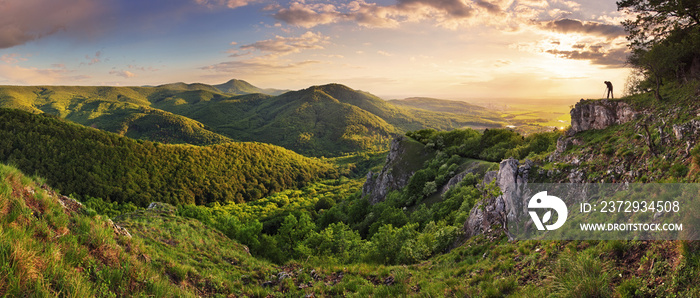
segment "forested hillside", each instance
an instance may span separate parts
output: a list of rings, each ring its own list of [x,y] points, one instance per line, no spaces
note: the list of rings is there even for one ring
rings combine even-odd
[[[334,156],[363,151],[386,150],[392,134],[427,128],[442,130],[466,127],[479,128],[499,127],[503,125],[502,119],[496,114],[474,106],[474,113],[466,113],[463,108],[460,113],[436,112],[418,108],[396,106],[368,93],[354,90],[342,85],[334,84],[319,86],[274,96],[264,94],[281,94],[279,90],[261,89],[241,80],[232,80],[221,85],[173,83],[154,87],[130,87],[0,86],[0,107],[20,109],[35,113],[47,113],[82,124],[133,138],[168,143],[182,143],[198,145],[217,144],[230,141],[255,141],[275,144],[304,154],[316,156]]]
[[[293,152],[276,146],[257,143],[229,143],[201,147],[190,145],[167,145],[145,141],[137,141],[110,133],[73,124],[50,115],[37,115],[17,110],[1,109],[0,114],[0,161],[14,165],[20,169],[46,178],[47,182],[65,193],[96,197],[119,202],[129,201],[143,206],[153,201],[169,202],[174,204],[234,201],[239,202],[255,200],[276,191],[302,186],[320,177],[333,176],[335,171],[329,164],[301,156]]]

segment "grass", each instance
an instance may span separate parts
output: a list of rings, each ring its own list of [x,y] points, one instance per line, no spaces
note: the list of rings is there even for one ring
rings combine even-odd
[[[18,170],[4,165],[0,166],[0,249],[0,296],[90,296],[113,297],[128,295],[145,295],[188,296],[137,258],[144,246],[138,240],[116,235],[105,219],[99,216],[90,217],[81,210],[64,209],[59,202],[59,195],[50,190],[42,189],[42,184],[23,175]]]
[[[510,241],[499,231],[474,237],[449,252],[414,265],[387,266],[361,263],[341,264],[322,259],[294,260],[280,266],[250,256],[243,246],[198,221],[177,216],[172,208],[141,210],[118,217],[115,222],[129,230],[133,238],[117,235],[104,218],[87,210],[67,211],[57,201],[58,194],[41,188],[40,182],[25,176],[12,167],[0,166],[0,289],[0,295],[119,297],[125,295],[148,296],[209,296],[296,297],[309,295],[324,296],[374,297],[427,296],[529,297],[549,294],[561,297],[638,297],[698,294],[699,253],[696,244],[667,241]]]

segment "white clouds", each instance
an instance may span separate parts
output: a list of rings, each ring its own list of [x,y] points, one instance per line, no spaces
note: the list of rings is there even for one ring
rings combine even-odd
[[[19,54],[15,53],[10,53],[12,54],[5,54],[1,56],[0,57],[0,61],[2,61],[7,64],[14,64],[20,62],[27,61],[28,59]]]
[[[256,42],[251,44],[240,46],[240,49],[245,50],[254,50],[281,55],[285,55],[293,53],[298,53],[303,50],[312,49],[323,49],[324,44],[328,43],[329,38],[319,33],[309,31],[298,37],[289,37],[275,36],[275,38]]]
[[[256,0],[194,0],[195,3],[211,8],[220,7],[225,7],[233,9],[240,7],[246,6],[252,3],[257,2]]]
[[[303,66],[313,64],[320,63],[320,61],[314,60],[306,60],[304,61],[287,63],[275,61],[271,61],[259,59],[251,59],[249,60],[224,62],[204,67],[201,69],[208,70],[212,70],[218,72],[241,73],[267,74],[276,73],[281,70],[292,69]]]
[[[283,8],[274,14],[274,18],[287,23],[302,27],[309,28],[320,25],[328,24],[336,22],[344,17],[338,11],[337,13],[335,6],[329,5],[311,5],[300,2],[292,2],[288,8]]]
[[[47,68],[43,69],[37,68],[27,68],[16,65],[0,64],[0,81],[4,84],[24,84],[45,85],[68,82],[79,82],[90,78],[90,76],[84,75],[75,75],[72,71],[68,70],[63,67]]]
[[[278,35],[273,38],[259,41],[249,44],[239,46],[238,49],[232,49],[227,52],[231,58],[236,58],[236,60],[223,62],[216,64],[203,67],[200,69],[218,72],[239,73],[253,73],[257,75],[264,74],[276,73],[282,70],[289,70],[313,64],[321,63],[322,61],[307,59],[292,61],[280,58],[290,55],[301,53],[308,50],[317,50],[324,49],[324,45],[329,44],[329,37],[317,32],[308,31],[301,35],[288,37]],[[336,57],[342,57],[337,54]]]
[[[123,70],[111,70],[109,73],[109,74],[122,77],[127,79],[136,77],[136,74],[133,73],[129,71]]]

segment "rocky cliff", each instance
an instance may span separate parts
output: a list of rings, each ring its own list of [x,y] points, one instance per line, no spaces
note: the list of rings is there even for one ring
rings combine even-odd
[[[619,101],[604,100],[594,101],[587,101],[583,100],[579,101],[570,112],[571,118],[571,128],[567,131],[567,136],[572,136],[578,132],[593,129],[602,129],[615,124],[625,123],[634,119],[637,114],[627,103]]]
[[[362,193],[363,196],[369,196],[368,199],[371,204],[375,204],[384,200],[385,196],[390,192],[405,187],[408,183],[413,174],[421,168],[425,162],[433,157],[435,153],[431,150],[426,150],[423,144],[404,136],[399,136],[391,142],[390,150],[383,168],[379,173],[374,173],[370,171],[367,175],[367,179],[363,186]]]
[[[555,152],[549,156],[549,162],[554,161],[558,159],[564,151],[574,145],[583,145],[582,141],[574,136],[576,133],[593,129],[603,129],[613,125],[625,123],[635,119],[640,113],[631,108],[627,103],[620,101],[603,100],[595,101],[588,101],[581,99],[570,112],[571,118],[571,126],[566,135],[559,138]],[[573,159],[564,161],[577,164],[579,160]]]
[[[525,209],[527,205],[525,201],[530,197],[530,191],[527,187],[529,173],[532,167],[532,162],[528,160],[521,166],[517,159],[509,158],[501,162],[498,171],[495,176],[496,184],[501,191],[501,194],[494,198],[489,198],[479,203],[471,209],[469,219],[464,223],[465,236],[470,237],[486,232],[494,225],[498,224],[506,228],[508,222],[514,222],[527,213]],[[494,174],[486,174],[484,183],[488,184],[493,178]]]

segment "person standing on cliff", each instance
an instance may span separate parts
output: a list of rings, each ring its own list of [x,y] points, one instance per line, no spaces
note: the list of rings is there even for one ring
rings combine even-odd
[[[604,81],[605,85],[607,86],[606,90],[606,94],[607,98],[611,98],[611,96],[614,100],[613,91],[613,86],[611,82],[609,81]]]

